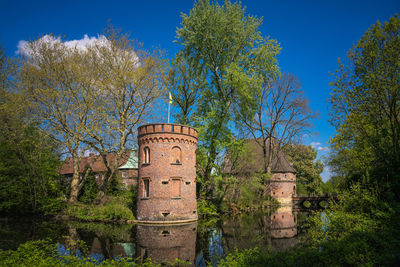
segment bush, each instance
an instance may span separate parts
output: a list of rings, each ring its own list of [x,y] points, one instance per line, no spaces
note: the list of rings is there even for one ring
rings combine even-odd
[[[0,266],[75,266],[98,266],[99,262],[89,257],[85,256],[76,257],[71,255],[71,251],[69,249],[63,256],[57,252],[57,246],[48,240],[40,240],[38,241],[31,241],[21,245],[19,247],[16,251],[9,250],[7,251],[0,251]],[[138,260],[135,260],[131,258],[123,258],[119,259],[108,259],[101,262],[101,266],[129,266],[133,267],[140,266],[153,267],[160,266],[160,264],[154,263],[150,260],[146,260],[140,264]],[[170,263],[171,266],[176,265],[180,266],[185,264],[177,259],[175,262]]]
[[[128,207],[123,204],[118,202],[116,199],[112,199],[111,201],[101,205],[89,205],[77,204],[68,206],[67,211],[67,215],[86,221],[101,221],[105,220],[109,221],[124,220],[133,220],[134,216],[132,212]]]
[[[197,202],[197,211],[200,218],[204,218],[217,217],[219,216],[217,209],[217,207],[210,201],[208,201],[204,199],[199,199]]]
[[[98,194],[99,190],[97,182],[93,174],[94,173],[90,173],[86,179],[80,191],[78,196],[78,200],[84,203],[89,204],[93,202],[96,198]]]

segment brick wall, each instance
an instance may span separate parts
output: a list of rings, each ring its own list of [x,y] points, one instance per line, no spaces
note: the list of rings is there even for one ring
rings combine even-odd
[[[292,196],[296,194],[296,174],[288,172],[289,173],[274,173],[272,177],[268,182],[266,189],[266,194],[271,196],[277,199],[280,203],[285,204],[292,204]]]
[[[147,221],[163,221],[186,220],[197,219],[196,184],[196,172],[195,165],[196,161],[197,131],[193,128],[187,126],[172,124],[150,124],[139,127],[139,134],[138,139],[139,149],[138,153],[139,159],[139,178],[137,212],[137,219]],[[149,162],[146,164],[145,150],[149,149]]]

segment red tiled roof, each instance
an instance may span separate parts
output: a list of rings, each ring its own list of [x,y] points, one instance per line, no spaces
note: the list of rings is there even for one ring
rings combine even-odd
[[[91,163],[93,163],[92,167],[92,171],[95,172],[106,172],[107,170],[106,166],[101,156],[99,155],[89,155],[91,156],[81,158],[81,161],[79,167],[79,172],[82,173],[86,168],[90,166]],[[60,168],[59,173],[63,175],[73,174],[73,163],[72,158],[67,158],[64,162],[63,164]],[[119,162],[118,166],[120,166],[124,165],[127,161],[129,157],[129,153],[124,153],[119,160]],[[116,155],[113,153],[107,155],[107,161],[110,163],[108,164],[112,163]]]

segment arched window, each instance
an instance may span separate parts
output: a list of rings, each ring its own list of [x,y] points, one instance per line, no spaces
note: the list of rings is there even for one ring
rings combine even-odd
[[[173,164],[182,164],[182,153],[180,148],[176,146],[172,148],[170,155],[170,163]]]
[[[145,147],[143,153],[143,163],[145,164],[149,164],[150,162],[150,149],[147,147]]]

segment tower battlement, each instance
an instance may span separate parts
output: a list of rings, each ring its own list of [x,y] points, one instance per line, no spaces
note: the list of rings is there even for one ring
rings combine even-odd
[[[185,135],[193,137],[197,140],[197,130],[189,126],[181,125],[177,124],[161,123],[155,123],[153,124],[149,124],[141,126],[138,129],[139,137],[149,134],[153,135],[158,134],[174,134]]]

